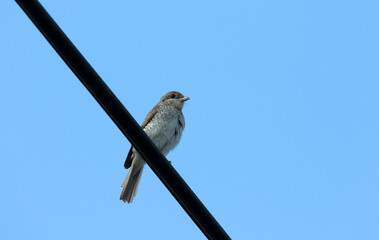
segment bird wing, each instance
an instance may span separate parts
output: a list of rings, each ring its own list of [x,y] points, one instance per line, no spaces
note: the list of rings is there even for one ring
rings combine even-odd
[[[159,104],[157,104],[147,115],[141,126],[144,130],[144,128],[151,120],[155,115],[159,106]],[[124,168],[127,169],[131,166],[134,157],[133,150],[133,146],[131,146],[124,164]]]
[[[145,127],[151,120],[153,118],[157,112],[157,111],[160,106],[158,103],[147,115],[144,121],[141,126],[144,130]]]
[[[124,164],[124,168],[127,169],[131,166],[133,158],[134,158],[133,151],[133,147],[131,146],[126,159]]]

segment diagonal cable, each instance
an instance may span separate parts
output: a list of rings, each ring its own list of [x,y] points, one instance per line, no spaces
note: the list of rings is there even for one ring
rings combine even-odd
[[[116,125],[137,150],[144,158],[149,166],[196,224],[208,239],[231,239],[221,226],[202,203],[186,183],[152,142],[134,119],[114,94],[68,38],[42,6],[37,0],[15,0],[39,30],[78,78]]]

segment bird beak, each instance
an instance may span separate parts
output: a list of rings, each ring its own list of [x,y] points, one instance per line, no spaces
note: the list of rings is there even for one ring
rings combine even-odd
[[[182,99],[181,97],[181,102],[184,102],[190,99],[189,97],[183,97]]]

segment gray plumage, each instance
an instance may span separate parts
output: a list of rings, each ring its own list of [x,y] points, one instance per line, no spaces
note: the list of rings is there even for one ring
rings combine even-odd
[[[148,114],[141,126],[146,133],[156,145],[163,155],[167,155],[179,142],[185,126],[185,122],[182,110],[185,101],[189,99],[188,97],[184,97],[180,92],[172,91],[165,94],[160,101]],[[132,146],[125,161],[124,167],[130,169],[121,186],[123,189],[119,200],[126,202],[131,203],[136,195],[139,184],[145,163],[144,159],[138,153]]]

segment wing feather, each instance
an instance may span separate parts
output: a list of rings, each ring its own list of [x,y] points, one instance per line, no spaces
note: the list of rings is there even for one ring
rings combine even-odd
[[[147,115],[144,121],[141,126],[144,130],[145,127],[151,120],[155,115],[157,113],[157,109],[158,109],[160,105],[158,103]],[[126,159],[124,163],[124,168],[127,169],[131,166],[134,156],[133,151],[133,147],[132,145],[129,151]]]

